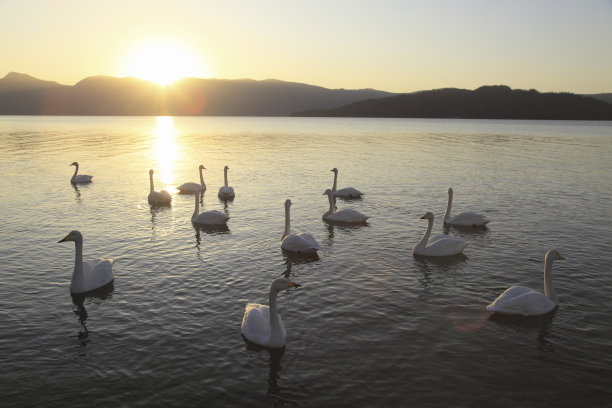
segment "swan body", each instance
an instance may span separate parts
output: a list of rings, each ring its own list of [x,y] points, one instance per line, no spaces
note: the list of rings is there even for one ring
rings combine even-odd
[[[468,244],[463,238],[442,234],[431,236],[434,218],[433,213],[428,212],[420,219],[428,219],[428,224],[427,229],[420,242],[413,247],[413,255],[422,256],[451,256],[460,254]]]
[[[241,330],[246,339],[259,345],[269,348],[280,348],[285,346],[286,340],[286,330],[282,320],[277,311],[277,295],[280,291],[294,287],[301,286],[285,278],[277,278],[270,284],[269,295],[269,306],[260,304],[249,303],[246,307],[241,326]]]
[[[352,187],[348,187],[340,189],[337,189],[337,183],[338,169],[334,168],[330,171],[334,172],[334,180],[333,185],[331,191],[334,192],[335,196],[343,198],[361,198],[363,193],[356,189]]]
[[[449,187],[448,192],[448,200],[446,210],[443,219],[444,224],[459,226],[483,227],[491,221],[485,217],[486,216],[470,211],[464,212],[451,216],[451,212],[453,193],[453,189]]]
[[[153,178],[154,170],[150,168],[149,172],[150,178],[150,192],[148,196],[148,201],[150,205],[157,206],[167,206],[171,205],[172,196],[165,190],[157,191],[154,190],[154,185]]]
[[[555,309],[558,305],[558,299],[551,280],[553,261],[565,259],[557,250],[548,250],[545,257],[544,278],[544,293],[522,286],[514,286],[507,289],[491,303],[486,307],[487,311],[515,315],[532,316],[545,314]]]
[[[292,252],[303,253],[316,253],[320,248],[319,244],[311,234],[305,233],[290,233],[290,212],[291,200],[287,199],[285,203],[285,229],[281,241],[281,249]]]
[[[75,265],[71,280],[70,289],[71,293],[76,294],[85,293],[102,287],[110,283],[114,280],[113,267],[114,259],[92,259],[83,261],[83,239],[82,234],[78,231],[72,231],[57,243],[75,241]]]
[[[202,171],[206,169],[203,165],[199,165],[200,184],[193,182],[188,182],[184,183],[176,188],[179,190],[179,194],[193,194],[197,192],[204,191],[206,190],[206,184],[205,184]]]
[[[331,222],[341,223],[348,224],[364,224],[369,217],[355,210],[350,209],[346,209],[336,210],[334,199],[335,194],[329,188],[322,194],[328,196],[329,204],[329,210],[323,214],[322,218],[326,221]]]
[[[228,179],[227,174],[229,167],[225,165],[224,170],[224,184],[225,185],[220,188],[218,193],[218,197],[223,200],[230,200],[234,199],[235,195],[233,187],[228,186]]]
[[[216,210],[206,211],[199,213],[199,194],[195,194],[195,209],[191,219],[192,223],[196,223],[196,224],[213,226],[226,225],[226,224],[230,217],[226,214],[222,212]]]
[[[71,183],[76,184],[87,183],[91,183],[92,181],[93,176],[90,175],[78,174],[79,166],[78,162],[74,161],[76,162],[71,163],[70,166],[75,166],[75,171],[71,179]]]

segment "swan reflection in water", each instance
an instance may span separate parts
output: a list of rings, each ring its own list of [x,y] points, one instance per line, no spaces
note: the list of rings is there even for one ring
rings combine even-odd
[[[100,288],[86,293],[78,294],[71,293],[73,305],[73,312],[77,317],[82,329],[78,332],[77,337],[79,340],[81,347],[85,347],[89,342],[89,331],[86,322],[88,318],[88,313],[85,307],[85,302],[87,299],[92,300],[105,300],[111,298],[114,290],[114,283],[110,281],[110,283]]]
[[[528,333],[535,333],[538,346],[537,346],[540,351],[553,351],[552,344],[546,339],[551,331],[552,323],[558,309],[556,308],[548,313],[542,315],[532,316],[510,315],[509,314],[495,313],[490,314],[489,320],[499,325],[511,328],[519,332]]]

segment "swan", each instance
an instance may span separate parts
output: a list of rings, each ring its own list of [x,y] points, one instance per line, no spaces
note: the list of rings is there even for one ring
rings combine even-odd
[[[301,286],[285,278],[277,278],[270,284],[269,295],[269,306],[260,304],[249,303],[246,307],[241,326],[241,330],[246,339],[259,345],[269,348],[280,348],[285,346],[286,336],[286,331],[284,325],[280,316],[277,312],[277,303],[276,305],[277,294],[282,290]]]
[[[453,193],[453,189],[449,187],[448,192],[448,200],[446,210],[443,219],[443,223],[456,226],[460,226],[483,227],[490,222],[485,216],[474,212],[469,211],[460,213],[454,216],[451,216],[451,212]]]
[[[335,196],[346,198],[361,198],[362,193],[358,190],[352,187],[348,187],[340,189],[337,189],[337,183],[338,169],[334,168],[330,171],[334,172],[334,180],[333,185],[331,191],[335,193]]]
[[[486,307],[487,311],[508,314],[530,316],[545,314],[555,309],[558,305],[558,298],[551,281],[552,269],[553,261],[566,259],[557,251],[552,249],[547,251],[545,256],[544,277],[544,293],[538,292],[532,289],[521,286],[513,286],[504,291],[502,294]]]
[[[74,241],[76,250],[75,261],[75,265],[71,280],[70,289],[71,293],[76,294],[82,294],[102,287],[110,283],[114,280],[113,267],[114,259],[91,259],[83,262],[83,237],[81,232],[74,230],[69,233],[57,243],[68,241]]]
[[[227,174],[229,167],[225,165],[224,170],[224,184],[225,185],[220,188],[218,193],[218,197],[223,200],[230,200],[234,199],[235,195],[233,187],[229,187],[228,184],[228,179]]]
[[[199,194],[194,194],[195,200],[195,209],[191,219],[192,223],[196,223],[196,224],[213,226],[226,225],[226,224],[230,217],[224,213],[216,210],[206,211],[199,213]]]
[[[420,219],[428,219],[428,224],[427,229],[420,242],[413,247],[413,255],[420,256],[451,256],[460,254],[468,244],[463,238],[440,234],[441,235],[430,236],[433,227],[434,215],[432,212],[428,212]]]
[[[92,181],[93,176],[90,175],[78,174],[79,165],[76,161],[72,163],[68,166],[75,166],[75,171],[71,179],[71,183],[75,184],[80,183],[91,183]]]
[[[166,191],[164,190],[158,191],[160,192],[154,190],[154,186],[153,179],[154,170],[150,168],[149,172],[150,178],[150,192],[148,196],[148,200],[149,204],[156,206],[166,206],[171,205],[172,196]]]
[[[364,224],[369,217],[357,211],[351,209],[347,209],[337,210],[335,209],[334,198],[333,199],[334,194],[329,188],[322,194],[328,196],[329,204],[330,207],[328,211],[324,213],[322,217],[325,221],[342,223],[351,224]]]
[[[202,170],[207,169],[203,165],[199,165],[200,183],[190,182],[183,183],[181,186],[177,187],[179,194],[193,194],[197,192],[206,190],[206,185],[204,181],[203,176]]]
[[[290,233],[290,212],[291,200],[287,199],[285,202],[285,229],[281,239],[281,249],[293,252],[304,253],[314,253],[321,248],[320,247],[315,238],[311,234],[305,233]]]

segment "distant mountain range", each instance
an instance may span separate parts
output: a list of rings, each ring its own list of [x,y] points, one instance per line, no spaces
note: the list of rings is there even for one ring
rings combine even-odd
[[[151,115],[248,116],[317,116],[384,117],[463,118],[562,119],[591,120],[612,120],[612,94],[579,95],[568,93],[541,93],[535,90],[513,90],[506,86],[484,86],[473,91],[452,88],[401,94],[368,89],[355,90],[331,89],[299,83],[270,80],[257,81],[248,79],[234,80],[186,78],[165,87],[137,78],[120,78],[104,76],[89,77],[72,86],[41,80],[28,75],[11,72],[0,80],[0,115],[122,115],[147,116]]]
[[[86,78],[73,86],[62,85],[55,82],[43,81],[25,74],[10,73],[0,80],[0,114],[7,115],[202,115],[213,116],[288,116],[293,112],[315,108],[332,108],[360,100],[390,96],[392,93],[368,89],[357,90],[331,89],[298,83],[270,80],[257,81],[248,79],[234,80],[186,78],[165,87],[141,79],[100,76]]]
[[[437,118],[519,119],[592,120],[612,120],[612,104],[605,101],[611,94],[587,96],[565,93],[541,93],[535,90],[513,90],[506,86],[484,86],[472,91],[452,88],[418,92],[355,102],[338,108],[310,110],[294,113],[294,116],[375,117]]]

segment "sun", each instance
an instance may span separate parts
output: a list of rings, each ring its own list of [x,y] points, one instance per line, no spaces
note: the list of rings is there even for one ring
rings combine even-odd
[[[179,79],[186,77],[197,77],[202,78],[211,77],[200,54],[181,42],[168,38],[149,39],[149,40],[136,44],[128,51],[119,68],[119,75],[135,77],[151,81],[163,85],[167,85]]]

